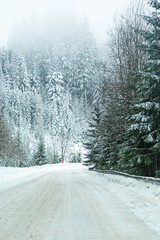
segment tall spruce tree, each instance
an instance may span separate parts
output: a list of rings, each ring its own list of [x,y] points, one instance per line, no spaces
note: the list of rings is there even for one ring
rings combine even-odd
[[[92,164],[94,164],[94,167],[99,168],[97,167],[101,168],[102,166],[103,165],[101,159],[102,155],[101,135],[102,137],[101,126],[101,112],[100,108],[97,103],[94,107],[94,111],[93,111],[91,119],[89,123],[89,128],[86,134],[86,139],[88,140],[85,140],[84,145],[87,150],[86,158],[85,163]]]
[[[88,22],[86,18],[84,20],[80,26],[79,29],[78,35],[79,39],[75,45],[74,48],[75,61],[73,61],[73,65],[75,73],[75,75],[72,81],[72,87],[74,90],[74,94],[77,93],[77,96],[83,101],[84,105],[84,111],[87,116],[88,114],[89,106],[92,104],[93,100],[94,86],[96,75],[96,67],[95,63],[97,58],[97,51],[95,41],[93,36],[90,30],[90,27]]]
[[[148,26],[148,28],[139,33],[144,37],[144,42],[142,46],[144,52],[148,54],[148,59],[142,71],[137,72],[137,77],[139,77],[139,82],[137,90],[138,94],[138,100],[134,106],[134,113],[130,119],[130,124],[128,132],[128,138],[129,138],[127,146],[124,150],[124,154],[121,163],[121,168],[132,173],[142,175],[155,176],[160,168],[160,5],[159,1],[155,0],[150,0],[149,3],[154,10],[151,16],[143,16]]]
[[[125,139],[125,135],[127,124],[127,118],[131,111],[130,107],[136,97],[136,89],[137,77],[132,73],[141,68],[143,62],[142,51],[139,46],[143,39],[134,27],[141,29],[143,22],[139,15],[142,11],[142,5],[131,5],[124,16],[120,17],[119,21],[115,21],[115,29],[109,33],[110,40],[107,44],[108,47],[106,63],[100,62],[97,65],[98,73],[98,85],[94,84],[95,88],[95,96],[94,103],[100,100],[101,106],[101,110],[103,113],[100,118],[100,125],[97,130],[100,129],[98,142],[99,148],[99,152],[98,165],[110,169],[118,170],[118,164],[120,157],[119,150]]]
[[[34,157],[35,163],[37,165],[43,165],[47,163],[46,155],[46,151],[44,141],[42,137],[40,137],[40,141],[39,142],[37,151]]]

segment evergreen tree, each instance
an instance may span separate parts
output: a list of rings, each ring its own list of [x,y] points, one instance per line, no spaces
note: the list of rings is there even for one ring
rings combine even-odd
[[[137,174],[152,176],[155,176],[156,172],[160,169],[160,4],[158,0],[148,1],[154,10],[151,16],[143,16],[148,26],[147,29],[140,32],[143,37],[144,37],[145,41],[142,47],[144,52],[148,54],[148,59],[142,71],[137,72],[137,76],[139,77],[139,82],[137,90],[139,96],[138,100],[134,106],[134,113],[130,119],[130,126],[128,132],[128,138],[129,138],[127,147],[122,150],[124,154],[121,163],[121,167],[125,170]]]
[[[5,111],[8,100],[7,97],[7,88],[6,84],[7,85],[3,74],[0,68],[0,111],[4,113]]]
[[[79,153],[74,153],[72,156],[71,160],[69,161],[72,163],[78,163],[82,162],[82,156],[81,152],[77,152]]]
[[[20,29],[16,34],[13,33],[9,50],[5,49],[0,50],[0,81],[0,97],[1,111],[4,116],[14,140],[17,150],[21,144],[21,148],[17,160],[24,156],[27,151],[28,155],[31,160],[37,146],[37,139],[40,134],[47,142],[47,154],[53,152],[53,155],[57,155],[64,160],[67,156],[70,143],[81,141],[84,129],[87,127],[86,120],[88,113],[88,109],[92,106],[94,85],[96,78],[94,65],[96,57],[96,45],[88,24],[86,20],[82,25],[75,24],[75,21],[67,23],[66,28],[66,21],[62,21],[63,23],[59,25],[61,30],[51,23],[51,35],[46,35],[40,39],[33,34],[29,34],[29,29],[26,27],[25,41],[24,42],[23,33],[24,29]],[[18,132],[22,138],[18,138],[17,133]],[[29,160],[25,157],[24,162]],[[19,139],[22,142],[19,144]]]
[[[30,52],[32,53],[27,54],[26,58],[25,56],[27,68],[28,70],[28,74],[30,85],[31,91],[34,93],[40,93],[40,86],[41,88],[40,79],[38,65],[38,53],[35,51]]]
[[[24,55],[15,55],[12,62],[12,79],[14,82],[14,87],[18,87],[22,92],[26,91],[30,89],[30,84],[29,80],[28,73],[25,60],[23,56]]]
[[[22,167],[26,166],[25,157],[26,157],[24,152],[23,149],[22,138],[21,140],[20,132],[18,132],[16,138],[15,137],[14,142],[15,148],[14,153],[16,156],[18,162],[18,166],[21,167]]]
[[[88,115],[89,106],[92,104],[93,100],[94,89],[94,85],[96,77],[96,65],[95,65],[97,57],[97,51],[95,41],[93,36],[90,30],[89,22],[85,19],[81,25],[80,25],[78,33],[78,38],[79,40],[77,42],[74,46],[74,55],[75,61],[73,58],[74,77],[72,81],[71,85],[74,91],[74,95],[78,96],[81,100],[81,97],[83,102],[84,108],[84,113]]]
[[[100,125],[97,129],[99,133],[99,138],[92,146],[99,146],[98,154],[98,165],[104,168],[119,170],[119,161],[121,157],[119,152],[124,141],[127,124],[127,118],[131,111],[131,106],[136,97],[136,85],[138,78],[133,73],[141,68],[144,62],[142,50],[140,48],[139,44],[142,42],[143,38],[134,27],[142,28],[143,22],[138,15],[142,12],[142,7],[139,5],[131,5],[126,14],[118,19],[119,21],[116,22],[115,27],[109,34],[110,39],[107,45],[108,46],[106,63],[100,62],[97,63],[98,75],[97,74],[98,84],[94,84],[95,88],[95,94],[94,103],[99,102],[101,107]]]
[[[35,164],[38,165],[43,165],[47,163],[46,153],[44,141],[43,141],[42,137],[41,137],[39,142],[37,151],[34,157]]]
[[[94,164],[94,167],[102,167],[101,156],[102,158],[102,145],[101,138],[102,134],[101,129],[101,114],[100,107],[97,105],[96,105],[92,114],[91,120],[90,120],[89,124],[89,128],[86,134],[87,141],[84,142],[84,146],[87,150],[86,158],[85,163],[92,164]]]

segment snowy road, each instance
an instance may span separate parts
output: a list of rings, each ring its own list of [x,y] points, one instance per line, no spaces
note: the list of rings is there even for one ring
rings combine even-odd
[[[106,176],[95,173],[89,172],[83,167],[79,165],[64,165],[60,166],[39,168],[30,171],[18,174],[17,173],[6,180],[5,172],[0,184],[0,240],[95,240],[160,240],[160,227],[158,231],[159,223],[155,221],[160,218],[159,195],[154,196],[153,192],[159,194],[159,186],[151,184],[143,183],[133,179],[128,181],[125,177],[113,176]],[[146,190],[150,192],[145,196]],[[152,214],[159,214],[153,217]]]

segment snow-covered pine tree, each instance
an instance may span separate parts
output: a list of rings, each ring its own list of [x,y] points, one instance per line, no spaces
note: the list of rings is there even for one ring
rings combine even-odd
[[[23,92],[26,91],[30,89],[30,84],[29,80],[28,73],[25,60],[23,56],[24,55],[15,55],[13,59],[13,62],[12,63],[14,67],[13,66],[12,74],[12,78],[14,82],[14,87],[18,86],[17,87]]]
[[[150,0],[149,3],[154,10],[151,16],[143,16],[149,28],[139,32],[144,38],[145,40],[142,46],[144,52],[148,54],[148,58],[146,63],[142,71],[137,72],[137,76],[139,79],[138,89],[137,89],[139,98],[134,106],[134,113],[130,119],[130,124],[128,132],[128,145],[123,149],[124,153],[121,163],[121,168],[132,173],[142,175],[155,176],[157,172],[160,168],[160,5],[159,1],[155,0]]]
[[[52,54],[53,56],[52,48],[52,44],[51,44],[48,39],[48,43],[44,44],[40,50],[41,51],[37,52],[37,57],[38,69],[40,81],[40,91],[43,98],[44,100],[46,97],[47,91],[48,77],[53,69],[54,68],[53,63]]]
[[[101,100],[104,114],[102,115],[101,124],[101,128],[103,129],[101,139],[101,143],[103,147],[103,151],[102,152],[103,156],[101,159],[105,164],[106,168],[118,170],[118,164],[121,157],[119,153],[122,144],[124,143],[127,124],[127,118],[131,111],[131,106],[133,102],[136,97],[136,90],[137,76],[134,75],[135,71],[139,70],[143,64],[144,60],[143,54],[139,45],[142,41],[142,37],[135,28],[141,29],[143,25],[143,21],[139,18],[144,8],[138,1],[137,4],[131,4],[124,15],[119,18],[115,23],[115,28],[109,32],[109,41],[106,46],[107,59],[105,64],[99,63],[102,69],[99,83],[98,83],[101,93]]]
[[[101,112],[100,108],[98,104],[97,103],[94,107],[94,110],[92,114],[91,119],[89,123],[89,127],[87,132],[86,135],[86,139],[84,142],[84,146],[87,150],[85,163],[93,165],[91,164],[93,164],[95,168],[99,168],[103,167],[103,164],[101,160],[102,154],[102,145],[101,138],[102,134],[101,129]]]
[[[6,85],[7,85],[3,74],[1,68],[0,69],[0,112],[3,112],[3,114],[6,108],[7,102],[8,102],[7,99],[7,92]]]
[[[40,137],[40,141],[39,142],[37,151],[34,157],[34,161],[36,165],[43,165],[47,163],[46,152],[44,141],[42,137]]]
[[[63,76],[63,80],[67,86],[68,85],[69,85],[72,80],[72,58],[72,50],[74,43],[73,38],[74,40],[74,36],[69,32],[65,32],[64,30],[64,33],[58,37],[54,43],[53,50],[52,48],[53,54],[53,59],[55,70],[55,71],[60,72],[61,72]]]
[[[78,39],[77,43],[74,45],[74,49],[73,49],[75,61],[73,61],[74,63],[74,70],[75,72],[74,77],[72,81],[72,87],[74,90],[74,96],[75,94],[81,99],[82,99],[84,106],[84,113],[88,115],[89,106],[91,105],[93,101],[94,85],[94,81],[96,77],[96,72],[95,65],[97,58],[97,51],[95,41],[93,36],[90,30],[90,27],[87,19],[84,19],[84,20],[80,26],[79,25]]]
[[[64,90],[64,85],[62,73],[58,72],[51,71],[49,75],[47,77],[47,87],[46,85],[47,91],[47,95],[48,99],[46,99],[47,101],[48,109],[47,111],[48,119],[45,119],[57,135],[58,133],[58,125],[59,125],[58,121],[59,115],[61,111],[61,107],[63,106],[63,100],[65,91]],[[54,125],[54,130],[53,128]],[[53,135],[53,130],[52,133]]]
[[[35,93],[40,93],[40,79],[38,65],[38,53],[35,51],[34,51],[30,53],[29,52],[26,58],[26,63],[28,71],[28,75],[30,82],[30,87],[32,92]]]
[[[72,124],[74,120],[71,107],[71,96],[64,81],[62,74],[59,72],[51,72],[48,76],[47,92],[48,98],[46,114],[47,116],[46,122],[49,127],[50,133],[52,137],[57,138],[57,135],[59,139],[59,143],[61,154],[61,158],[64,160],[69,141],[72,134],[71,135]]]

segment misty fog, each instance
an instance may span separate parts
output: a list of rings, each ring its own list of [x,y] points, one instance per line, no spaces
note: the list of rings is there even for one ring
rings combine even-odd
[[[15,32],[15,28],[22,24],[25,32],[25,28],[24,25],[33,25],[29,27],[39,27],[43,28],[44,21],[49,23],[47,24],[52,24],[56,21],[79,21],[85,17],[89,20],[92,30],[95,36],[97,41],[102,44],[104,42],[105,36],[106,31],[113,26],[113,20],[117,13],[122,13],[126,9],[129,4],[130,0],[125,0],[121,1],[117,0],[112,1],[102,0],[57,0],[59,1],[53,0],[33,0],[35,1],[29,0],[8,0],[1,2],[0,15],[0,45],[6,45],[9,37]]]
[[[1,44],[0,51],[0,165],[7,166],[28,166],[62,162],[80,162],[86,158],[91,162],[98,164],[100,168],[104,165],[109,168],[121,166],[120,159],[122,143],[127,139],[128,117],[131,113],[133,104],[138,98],[137,87],[140,80],[137,76],[145,67],[149,53],[142,50],[142,43],[148,41],[143,34],[147,29],[144,16],[146,14],[145,10],[148,6],[146,0],[124,1],[117,0],[113,1],[101,0],[60,0],[56,1],[46,0],[37,1],[7,0],[1,3],[0,14],[0,39]]]

